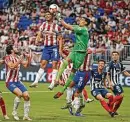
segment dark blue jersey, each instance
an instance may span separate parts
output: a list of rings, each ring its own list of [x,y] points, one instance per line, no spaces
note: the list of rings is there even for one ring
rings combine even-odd
[[[119,62],[115,63],[117,62],[111,61],[108,65],[106,69],[107,69],[107,71],[110,76],[110,80],[112,81],[113,85],[117,85],[120,84],[119,80],[120,72],[121,74],[124,70],[125,72],[125,67],[123,67],[123,64]]]
[[[96,68],[97,69],[92,69],[91,72],[91,83],[90,81],[91,90],[96,89],[94,88],[99,89],[104,88],[104,81],[106,78],[107,73],[104,71],[100,74],[98,73],[98,69]]]

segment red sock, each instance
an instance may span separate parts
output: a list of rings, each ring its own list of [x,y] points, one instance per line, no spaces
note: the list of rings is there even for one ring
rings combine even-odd
[[[122,100],[123,96],[119,95],[118,95],[114,97],[114,102],[116,102]]]
[[[113,111],[116,112],[120,106],[123,100],[123,99],[122,95],[119,100],[116,102],[115,101],[115,105]]]
[[[6,111],[5,104],[3,98],[0,98],[0,104],[3,115],[6,115]]]
[[[103,100],[104,101],[100,101],[100,102],[103,107],[107,112],[111,112],[111,110],[106,102]]]
[[[83,95],[86,101],[88,98],[88,94],[86,90],[87,89],[83,89],[82,93],[83,91]]]
[[[109,103],[108,104],[110,109],[112,110],[113,109],[114,101],[113,103],[114,98],[112,94],[111,96],[109,96],[108,100],[109,98]]]

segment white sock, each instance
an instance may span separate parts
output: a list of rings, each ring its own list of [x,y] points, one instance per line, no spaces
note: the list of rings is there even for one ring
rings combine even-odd
[[[35,81],[32,83],[38,83],[38,82],[42,76],[44,72],[44,69],[40,68],[37,74],[36,75]]]
[[[73,102],[72,101],[73,89],[68,87],[67,90],[67,98],[66,96],[67,103]]]
[[[80,98],[76,97],[74,99],[74,105],[73,103],[75,110],[76,113],[78,109],[79,109],[80,105]]]
[[[54,87],[54,84],[58,70],[57,69],[53,69],[52,74],[52,83],[51,81],[50,87]]]
[[[24,117],[28,117],[30,105],[30,101],[24,101]]]
[[[80,99],[80,103],[81,105],[85,105],[84,101],[84,97],[83,93],[80,93],[79,95]]]
[[[15,97],[14,101],[14,105],[13,110],[15,112],[17,112],[18,107],[21,100],[19,97]]]

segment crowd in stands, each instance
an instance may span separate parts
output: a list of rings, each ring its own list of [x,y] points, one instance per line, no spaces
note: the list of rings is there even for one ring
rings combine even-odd
[[[125,44],[126,45],[130,45],[130,1],[128,0],[13,0],[13,4],[9,7],[0,10],[0,48],[9,43],[13,43],[16,46],[22,46],[26,47],[26,46],[34,44],[35,46],[35,41],[38,29],[42,22],[45,21],[44,15],[46,10],[48,10],[48,6],[53,3],[56,3],[60,8],[60,10],[65,21],[71,24],[75,24],[78,17],[80,16],[87,17],[90,22],[90,24],[88,27],[90,34],[90,41],[89,46],[92,48],[101,48],[113,50],[113,49],[122,50]],[[67,31],[65,31],[64,36],[64,40],[69,40],[67,39],[74,41],[74,35]]]

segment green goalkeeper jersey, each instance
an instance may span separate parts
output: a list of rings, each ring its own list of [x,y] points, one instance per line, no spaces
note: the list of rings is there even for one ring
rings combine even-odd
[[[86,52],[87,46],[88,46],[89,36],[88,29],[85,27],[81,27],[77,25],[73,25],[73,30],[76,36],[76,41],[72,50],[73,51],[74,51],[78,52],[76,51],[81,52]]]

